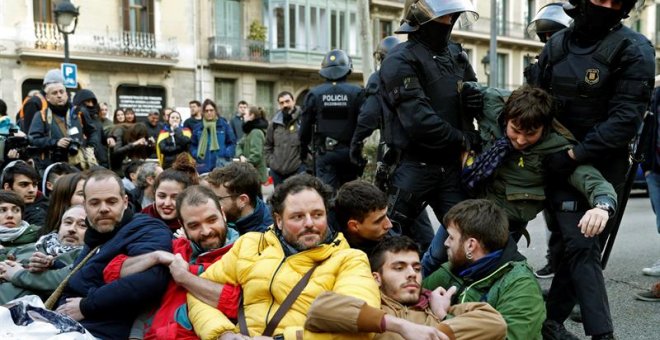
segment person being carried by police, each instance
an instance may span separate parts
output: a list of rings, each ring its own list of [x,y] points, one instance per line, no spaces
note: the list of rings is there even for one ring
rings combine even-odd
[[[401,228],[404,235],[411,236],[425,252],[433,236],[432,228],[418,228],[413,221],[425,208],[429,204],[440,221],[449,209],[465,197],[460,184],[461,163],[464,153],[479,146],[479,137],[472,123],[474,117],[483,110],[482,92],[473,87],[463,87],[464,82],[476,81],[476,75],[468,60],[467,55],[460,45],[449,40],[454,25],[458,22],[463,25],[474,22],[478,17],[471,2],[466,0],[407,0],[404,9],[404,18],[401,26],[396,33],[408,33],[408,40],[390,50],[380,69],[380,87],[379,94],[382,98],[385,136],[391,135],[392,145],[400,151],[400,161],[391,178],[389,193],[388,215],[396,227]],[[445,228],[439,228],[439,232],[446,236]]]
[[[326,82],[310,90],[305,99],[300,130],[301,159],[306,159],[309,152],[309,146],[313,138],[315,175],[336,191],[342,184],[356,179],[361,176],[365,165],[355,165],[350,161],[349,148],[356,125],[358,115],[364,99],[364,90],[358,86],[346,82],[347,77],[352,73],[352,61],[345,51],[336,49],[327,53],[324,58],[319,73]]]
[[[563,6],[566,12],[575,22],[568,28],[553,35],[548,41],[539,57],[539,68],[542,72],[537,84],[551,93],[558,104],[556,119],[572,133],[578,142],[572,149],[555,153],[546,158],[546,168],[554,177],[554,183],[548,186],[546,209],[556,218],[564,245],[546,303],[547,319],[543,328],[544,339],[577,339],[562,326],[577,301],[580,305],[585,333],[593,339],[614,339],[613,327],[602,270],[601,255],[602,240],[606,240],[616,224],[610,222],[597,237],[587,237],[575,226],[589,206],[585,199],[565,182],[568,174],[581,164],[593,164],[614,187],[618,197],[618,207],[624,207],[629,193],[624,187],[626,174],[630,166],[628,146],[639,129],[651,95],[655,67],[653,46],[644,36],[621,24],[635,6],[637,0],[571,0]],[[624,209],[620,208],[616,214],[622,214]]]

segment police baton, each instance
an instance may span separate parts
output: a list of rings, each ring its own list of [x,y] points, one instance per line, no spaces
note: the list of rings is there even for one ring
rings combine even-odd
[[[602,269],[605,269],[611,253],[623,216],[632,187],[635,178],[638,165],[644,160],[644,152],[647,146],[651,129],[654,123],[655,116],[652,112],[647,111],[644,116],[642,124],[638,132],[636,141],[631,144],[631,163],[625,178],[624,187],[618,200],[618,204],[616,213],[614,217],[612,228],[606,240],[602,251],[601,258]]]

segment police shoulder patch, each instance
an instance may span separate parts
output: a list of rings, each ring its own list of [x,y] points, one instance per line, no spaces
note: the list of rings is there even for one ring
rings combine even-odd
[[[586,70],[585,78],[585,82],[590,85],[594,85],[598,83],[599,81],[599,69],[591,68]]]
[[[408,89],[421,88],[421,86],[419,80],[416,76],[407,76],[403,78],[403,88]]]

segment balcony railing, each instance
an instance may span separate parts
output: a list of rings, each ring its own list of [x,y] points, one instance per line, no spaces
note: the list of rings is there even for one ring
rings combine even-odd
[[[158,40],[154,34],[141,32],[118,31],[94,32],[79,29],[76,33],[69,36],[71,52],[86,52],[107,55],[114,55],[149,58],[173,59],[178,57],[178,50],[175,38],[168,38],[164,40]],[[34,40],[30,39],[24,40],[19,43],[19,47],[29,47],[44,50],[63,50],[63,36],[57,29],[56,25],[52,23],[34,22]]]
[[[265,42],[260,41],[220,37],[211,37],[209,40],[209,59],[245,61],[268,62],[268,51],[265,47]]]
[[[502,22],[498,19],[497,30],[498,36],[502,36],[521,39],[534,39],[534,37],[530,37],[527,33],[526,29],[527,25],[523,23],[508,21]],[[457,28],[457,30],[462,31],[478,33],[482,33],[490,35],[491,30],[490,26],[491,22],[490,18],[481,17],[471,25],[465,28]]]

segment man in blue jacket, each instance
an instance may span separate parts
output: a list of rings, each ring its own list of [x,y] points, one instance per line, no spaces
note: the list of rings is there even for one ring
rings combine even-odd
[[[171,233],[162,221],[140,214],[134,215],[128,207],[128,200],[120,179],[114,172],[102,170],[93,173],[85,183],[84,192],[88,229],[85,236],[85,246],[81,254],[74,264],[74,269],[90,252],[94,253],[80,269],[74,272],[67,284],[59,301],[56,311],[77,320],[94,336],[105,339],[126,339],[129,335],[130,328],[137,314],[159,301],[167,286],[169,280],[168,269],[163,266],[155,266],[143,272],[128,276],[106,284],[103,278],[103,271],[107,264],[119,254],[134,256],[158,250],[172,252]]]

